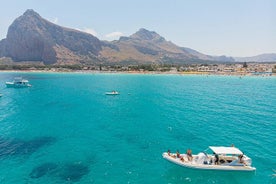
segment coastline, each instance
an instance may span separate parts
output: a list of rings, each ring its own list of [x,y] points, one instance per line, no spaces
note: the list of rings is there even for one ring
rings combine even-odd
[[[259,72],[253,73],[249,73],[229,72],[193,72],[195,71],[189,72],[185,72],[171,71],[167,72],[151,71],[107,71],[87,70],[72,70],[68,71],[54,70],[0,70],[0,73],[62,73],[71,73],[82,74],[80,73],[87,74],[132,74],[151,75],[191,75],[212,76],[234,76],[243,77],[247,76],[262,77],[275,77],[276,73],[257,73]]]

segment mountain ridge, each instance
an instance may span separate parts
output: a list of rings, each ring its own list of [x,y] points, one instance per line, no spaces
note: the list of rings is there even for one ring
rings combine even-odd
[[[181,47],[169,41],[154,31],[150,31],[144,28],[139,29],[138,31],[128,37],[124,36],[120,37],[119,40],[110,41],[102,41],[90,34],[77,30],[57,25],[41,17],[38,13],[31,9],[28,9],[10,25],[6,38],[0,41],[0,57],[10,57],[14,62],[29,61],[41,61],[45,64],[73,64],[118,63],[135,64],[156,63],[175,64],[198,63],[231,62],[235,61],[233,57],[219,56],[213,56],[207,55],[186,47]]]
[[[276,53],[263,53],[265,54],[260,54],[255,56],[245,57],[235,57],[234,59],[239,62],[276,62]]]

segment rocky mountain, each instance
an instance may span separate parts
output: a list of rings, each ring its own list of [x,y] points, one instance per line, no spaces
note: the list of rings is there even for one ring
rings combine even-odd
[[[155,32],[146,30],[142,28],[139,31],[128,37],[122,37],[118,40],[114,41],[110,43],[114,47],[103,47],[103,50],[101,52],[102,56],[108,60],[113,62],[128,61],[161,62],[167,59],[176,59],[187,60],[193,58],[193,56],[180,47],[179,47],[172,43],[167,41],[162,37]]]
[[[179,64],[188,63],[200,63],[224,61],[234,61],[233,58],[224,56],[216,57],[203,54],[189,48],[180,47],[169,41],[153,31],[149,31],[143,28],[132,35],[128,37],[122,37],[118,40],[110,42],[102,41],[90,34],[76,30],[63,27],[52,23],[42,18],[39,14],[32,10],[27,10],[24,14],[15,20],[8,29],[7,38],[0,41],[0,57],[8,57],[17,62],[24,61],[41,61],[47,64],[75,64],[84,63],[88,64],[100,62],[103,63],[122,63],[129,64],[133,63],[137,64],[148,63],[175,63]]]
[[[149,31],[143,28],[132,35],[128,37],[122,37],[118,40],[114,41],[110,43],[114,47],[103,47],[101,53],[104,58],[109,61],[117,62],[124,61],[135,61],[167,63],[183,64],[184,63],[202,63],[220,61],[234,61],[233,58],[226,58],[215,57],[203,54],[196,51],[190,48],[180,47],[169,41],[168,41],[163,37],[153,31]]]
[[[97,38],[89,34],[75,30],[62,27],[54,24],[44,19],[37,13],[32,10],[27,10],[25,13],[14,21],[8,30],[7,38],[1,41],[0,46],[0,56],[4,56],[12,58],[15,61],[42,61],[46,64],[51,64],[59,62],[79,62],[85,59],[96,58],[102,46],[102,42]]]
[[[276,54],[272,53],[268,53],[270,54],[263,54],[255,56],[249,57],[235,57],[235,60],[241,62],[276,62]]]

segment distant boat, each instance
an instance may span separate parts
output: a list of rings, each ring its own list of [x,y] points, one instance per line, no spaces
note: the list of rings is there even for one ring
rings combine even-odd
[[[184,167],[196,169],[208,170],[212,170],[245,171],[255,171],[256,169],[257,168],[251,166],[252,161],[251,160],[248,156],[244,155],[238,148],[234,147],[227,147],[219,146],[221,147],[213,146],[209,146],[209,149],[214,153],[212,154],[208,154],[205,152],[200,152],[199,154],[193,155],[192,156],[191,150],[185,154],[180,154],[179,152],[175,153],[170,153],[170,151],[163,153],[163,158],[173,163]]]
[[[109,95],[119,95],[120,93],[116,91],[111,91],[113,92],[107,92],[104,94]]]
[[[13,81],[11,82],[6,82],[6,86],[9,87],[18,88],[31,87],[31,84],[29,84],[29,81],[25,79],[22,79],[22,77],[15,77]]]

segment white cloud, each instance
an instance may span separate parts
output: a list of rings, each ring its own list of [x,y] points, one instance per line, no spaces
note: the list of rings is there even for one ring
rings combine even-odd
[[[111,38],[117,38],[124,35],[123,34],[122,32],[111,32],[113,33],[106,34],[105,37],[110,39]]]
[[[53,23],[57,24],[58,22],[58,18],[56,16],[53,21]]]
[[[90,28],[85,28],[81,31],[83,31],[94,36],[97,36],[97,33],[94,29]]]
[[[97,33],[94,29],[90,28],[78,29],[80,28],[75,28],[76,30],[90,34],[94,36],[97,36]]]

